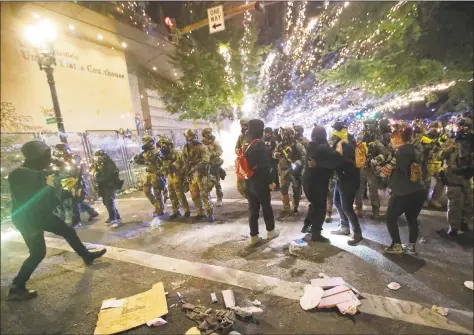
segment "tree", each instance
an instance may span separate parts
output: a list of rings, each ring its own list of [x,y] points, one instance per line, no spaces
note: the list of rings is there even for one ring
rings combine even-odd
[[[267,49],[256,44],[257,30],[250,26],[242,28],[237,27],[232,21],[227,21],[225,31],[210,35],[206,28],[202,28],[181,36],[176,43],[174,51],[170,58],[179,79],[175,85],[155,77],[155,86],[161,97],[168,112],[173,113],[179,113],[181,119],[205,119],[211,121],[216,121],[226,118],[231,118],[238,116],[244,101],[244,94],[249,94],[255,91],[262,56]],[[208,3],[189,2],[184,5],[186,9],[178,21],[179,26],[185,26],[203,19],[207,14]]]

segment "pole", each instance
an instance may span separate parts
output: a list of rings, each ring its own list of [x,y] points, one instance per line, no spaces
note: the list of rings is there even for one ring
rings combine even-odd
[[[46,73],[48,84],[49,84],[51,93],[54,111],[59,133],[59,135],[61,142],[67,144],[67,139],[65,131],[64,123],[59,104],[55,83],[53,72],[54,72],[54,68],[51,66],[42,67]]]

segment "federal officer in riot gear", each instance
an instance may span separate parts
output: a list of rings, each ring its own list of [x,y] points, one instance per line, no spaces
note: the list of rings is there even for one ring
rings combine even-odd
[[[219,143],[217,143],[215,137],[212,132],[212,128],[205,128],[202,132],[202,141],[206,146],[209,152],[210,156],[210,173],[214,176],[215,180],[215,184],[217,199],[217,206],[220,207],[223,205],[223,195],[222,186],[220,180],[225,178],[225,172],[221,167],[224,162],[222,158],[223,151]]]

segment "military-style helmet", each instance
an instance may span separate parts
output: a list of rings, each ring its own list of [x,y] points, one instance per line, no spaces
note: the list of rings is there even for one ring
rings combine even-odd
[[[160,136],[158,140],[157,145],[162,146],[160,145],[166,144],[168,146],[172,146],[173,144],[172,140],[169,138],[164,136]]]
[[[285,136],[290,137],[294,137],[295,135],[295,130],[291,127],[284,127],[286,128],[282,128],[282,135]]]
[[[149,135],[145,135],[142,139],[142,143],[145,145],[150,144],[148,145],[153,145],[154,147],[155,143],[155,138],[153,136]]]
[[[100,149],[96,151],[95,150],[94,156],[97,157],[105,157],[108,155],[103,151],[105,150]]]
[[[345,122],[341,120],[338,120],[333,123],[332,128],[336,130],[336,131],[340,131],[345,128],[347,128],[347,126],[346,122]]]
[[[244,118],[240,120],[240,125],[243,126],[248,126],[250,120],[248,118]]]
[[[211,134],[212,136],[212,129],[210,128],[204,128],[202,131],[202,137],[206,138],[210,136]]]
[[[461,117],[455,122],[456,126],[461,127],[471,127],[472,125],[472,119],[471,119],[467,117]]]
[[[267,134],[272,134],[273,136],[273,129],[271,127],[267,127],[264,129],[264,133]]]
[[[185,138],[189,140],[194,139],[198,138],[197,137],[197,136],[196,132],[190,129],[187,129],[184,133]]]
[[[69,145],[67,144],[61,143],[52,146],[52,152],[53,156],[58,157],[72,156],[72,151]]]
[[[301,135],[304,133],[304,129],[303,126],[299,125],[294,125],[293,127],[296,134]]]

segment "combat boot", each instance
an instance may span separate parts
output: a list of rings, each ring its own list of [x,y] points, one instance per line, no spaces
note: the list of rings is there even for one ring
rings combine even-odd
[[[357,233],[355,233],[351,234],[350,238],[347,242],[348,245],[353,246],[357,245],[357,244],[363,240],[362,234],[359,232]]]
[[[290,204],[289,195],[286,195],[282,197],[283,206],[283,210],[280,212],[279,219],[282,219],[286,217],[290,214]]]
[[[254,246],[261,242],[262,240],[262,238],[258,236],[250,236],[250,238],[249,242],[250,246]]]
[[[173,213],[171,216],[170,214],[170,219],[175,219],[181,216],[182,215],[178,212],[179,213]]]
[[[197,221],[200,220],[201,220],[207,217],[203,214],[202,213],[198,213],[197,215],[192,218]]]
[[[379,219],[380,219],[380,209],[378,208],[374,208],[373,206],[372,211],[372,219],[376,220]]]

